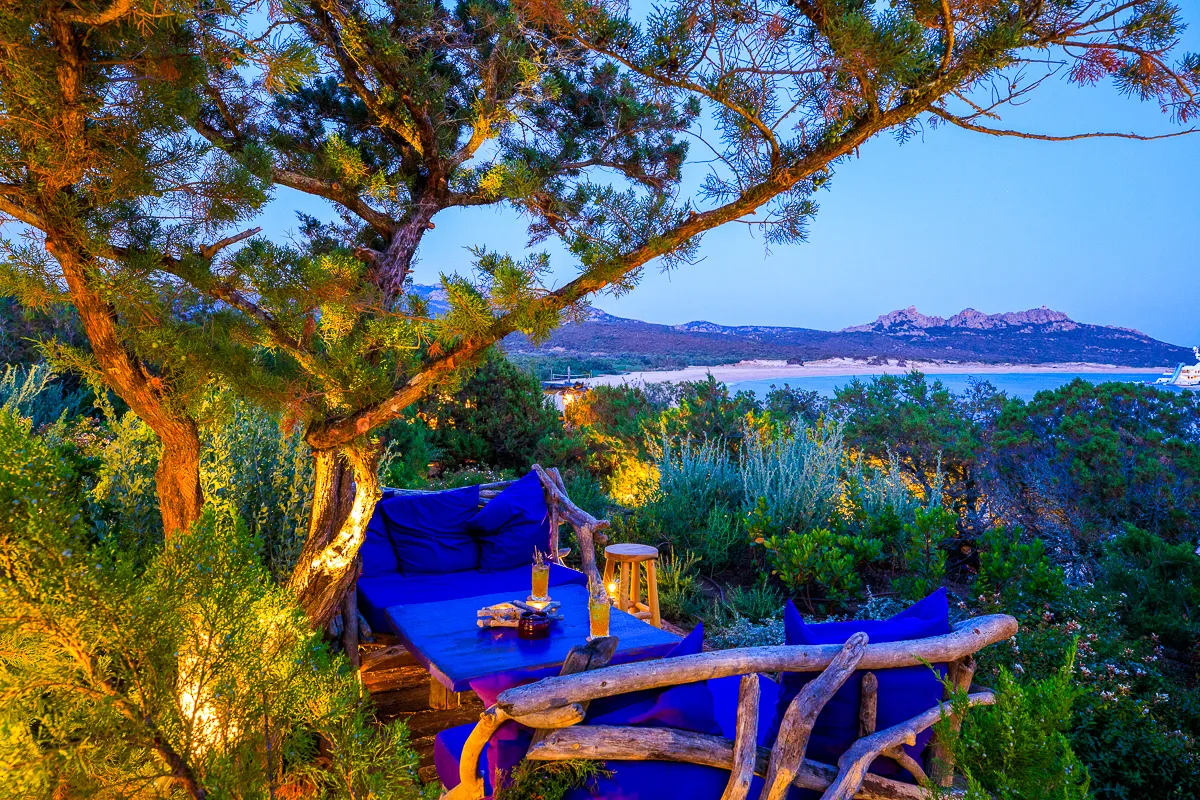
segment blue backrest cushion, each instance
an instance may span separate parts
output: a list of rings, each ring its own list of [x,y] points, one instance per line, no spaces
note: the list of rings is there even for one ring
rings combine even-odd
[[[715,718],[713,696],[704,682],[633,692],[591,701],[584,724],[607,725],[624,725],[650,727],[667,727],[720,736],[723,730]],[[700,653],[703,648],[703,624],[698,626],[663,657],[669,658]]]
[[[503,490],[474,515],[470,522],[470,529],[478,539],[480,554],[480,569],[484,571],[502,571],[532,564],[534,547],[543,552],[548,552],[550,539],[550,521],[542,483],[535,472],[531,472]]]
[[[395,551],[400,571],[406,573],[444,573],[475,569],[479,567],[479,545],[468,529],[468,524],[479,508],[479,486],[469,486],[458,489],[427,493],[397,494],[378,503],[376,514],[382,514],[384,527]]]
[[[364,542],[360,551],[362,563],[362,577],[370,577],[399,572],[399,565],[395,550],[387,534],[383,514],[378,503],[367,525]]]
[[[940,589],[907,609],[886,620],[862,620],[808,625],[790,600],[785,611],[785,638],[788,645],[842,644],[856,632],[866,632],[870,643],[907,641],[950,633],[948,601],[944,589]],[[942,700],[945,667],[943,663],[932,670],[925,665],[873,671],[878,681],[877,730],[893,726],[937,705]],[[857,671],[835,694],[818,717],[810,739],[807,757],[829,764],[836,764],[838,759],[858,736],[858,719],[863,671]],[[802,687],[820,673],[784,673],[773,728],[777,732],[784,711]],[[901,775],[902,770],[891,759],[879,758],[870,771],[891,777]],[[906,750],[918,761],[930,735],[928,731]]]

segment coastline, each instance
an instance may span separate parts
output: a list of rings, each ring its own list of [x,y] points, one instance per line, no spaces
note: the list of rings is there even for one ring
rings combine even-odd
[[[770,380],[785,380],[789,378],[904,374],[914,369],[930,375],[963,374],[1040,374],[1067,373],[1110,373],[1114,375],[1169,371],[1168,367],[1132,367],[1084,362],[1072,362],[1037,364],[1002,364],[971,362],[910,361],[903,366],[893,363],[885,365],[847,358],[834,358],[800,364],[789,364],[779,361],[746,361],[733,364],[710,366],[690,366],[675,370],[633,372],[616,375],[603,375],[581,380],[588,386],[694,381],[703,380],[710,374],[719,381],[730,384],[747,381]]]

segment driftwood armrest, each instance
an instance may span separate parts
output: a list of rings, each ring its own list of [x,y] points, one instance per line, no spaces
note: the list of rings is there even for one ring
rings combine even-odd
[[[784,645],[721,650],[652,661],[623,664],[573,675],[547,678],[535,683],[506,690],[497,699],[498,706],[514,717],[569,704],[638,691],[751,673],[796,672],[819,672],[827,668],[844,648],[838,645],[788,646]],[[959,622],[949,634],[915,640],[867,645],[856,669],[877,670],[954,661],[1017,633],[1017,621],[1009,615],[989,615]]]

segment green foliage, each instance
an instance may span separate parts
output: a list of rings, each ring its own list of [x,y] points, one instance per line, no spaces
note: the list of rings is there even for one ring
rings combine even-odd
[[[1086,533],[1095,534],[1125,521],[1175,542],[1195,540],[1200,518],[1200,436],[1194,422],[1200,412],[1200,396],[1193,392],[1174,392],[1128,382],[1092,383],[1078,379],[1055,390],[1038,393],[1031,402],[1011,401],[997,422],[996,444],[1002,472],[1008,479],[1021,482],[1061,504],[1077,509]]]
[[[813,595],[814,588],[827,600],[844,602],[858,595],[862,588],[862,572],[865,567],[879,560],[883,553],[882,543],[878,540],[851,534],[836,534],[825,528],[816,528],[806,532],[785,531],[764,536],[760,534],[765,507],[761,503],[749,527],[750,533],[766,551],[772,574],[777,576],[789,590],[802,592],[809,609],[814,608]]]
[[[512,770],[508,781],[502,784],[495,794],[495,800],[561,800],[571,789],[582,788],[595,778],[608,776],[612,773],[605,769],[602,762],[576,759],[561,761],[540,762],[536,761],[523,761]]]
[[[1119,608],[1122,620],[1132,635],[1138,637],[1155,635],[1161,638],[1164,644],[1188,653],[1200,645],[1200,559],[1190,543],[1170,544],[1158,536],[1127,524],[1124,530],[1107,545],[1100,584],[1119,597]]]
[[[86,389],[68,389],[61,377],[57,379],[53,369],[45,363],[34,363],[25,368],[12,364],[6,364],[0,378],[0,408],[30,420],[35,430],[54,422],[65,416],[75,416],[82,413],[91,396]]]
[[[296,562],[306,536],[313,489],[313,463],[310,451],[298,429],[284,430],[275,416],[234,398],[222,398],[223,412],[202,433],[203,459],[201,467],[201,480],[207,503],[227,518],[244,520],[253,536],[261,541],[267,567],[278,582],[285,582]]]
[[[743,391],[731,395],[726,384],[717,381],[710,373],[706,380],[681,383],[676,388],[676,403],[661,414],[661,423],[664,435],[673,440],[689,440],[720,443],[732,454],[737,453],[745,436],[747,419],[759,410],[759,403],[753,392]]]
[[[743,618],[755,623],[760,623],[778,616],[783,608],[785,599],[781,591],[769,582],[768,576],[762,575],[757,582],[747,587],[738,585],[731,588],[726,592],[724,609],[736,618]]]
[[[979,570],[974,589],[982,602],[1014,611],[1038,611],[1047,604],[1055,603],[1062,598],[1066,590],[1063,569],[1051,565],[1041,540],[1034,538],[1022,543],[1022,532],[1020,528],[1009,529],[998,525],[986,533],[980,541]]]
[[[894,582],[901,594],[911,600],[917,600],[930,594],[940,586],[945,576],[947,555],[944,545],[955,535],[956,515],[941,506],[933,506],[927,509],[915,509],[913,522],[904,525],[906,540],[902,555],[902,561],[906,574],[898,577]]]
[[[740,464],[745,506],[761,512],[775,529],[796,531],[831,526],[842,494],[841,472],[845,457],[841,425],[827,424],[812,428],[797,426],[791,430],[754,431],[747,439]]]
[[[965,695],[960,693],[954,700],[955,709],[966,713],[961,735],[954,736],[945,720],[934,726],[939,735],[949,742],[957,764],[971,783],[970,798],[996,797],[1000,800],[1085,800],[1090,797],[1088,771],[1072,750],[1068,734],[1072,726],[1072,708],[1080,692],[1074,681],[1074,648],[1067,653],[1067,661],[1054,675],[1021,683],[1006,669],[1001,669],[994,688],[997,700],[993,706],[965,710]]]
[[[539,455],[539,449],[551,439],[563,435],[560,415],[546,401],[539,381],[531,374],[517,367],[497,353],[491,352],[476,371],[453,393],[432,395],[419,405],[418,415],[432,430],[431,443],[447,467],[453,468],[472,463],[486,464],[494,467],[527,470]]]
[[[661,613],[669,619],[680,620],[707,613],[709,605],[700,590],[697,568],[699,558],[687,551],[663,554],[659,561],[657,571],[659,589],[659,598]]]
[[[1194,747],[1200,735],[1200,696],[1183,667],[1153,635],[1143,639],[1132,634],[1122,623],[1121,596],[1096,589],[1087,592],[1071,589],[1056,603],[1024,614],[1016,638],[980,652],[976,682],[994,687],[1004,669],[1020,681],[1054,678],[1071,652],[1078,651],[1074,678],[1080,690],[1074,704],[1074,717],[1069,733],[1072,748],[1090,772],[1096,797],[1135,798],[1158,796],[1178,800],[1195,797],[1200,790],[1200,775],[1194,767]]]
[[[845,438],[849,446],[881,463],[898,462],[906,477],[921,489],[926,503],[943,501],[933,496],[944,490],[947,494],[946,504],[967,515],[979,513],[983,499],[980,472],[985,433],[982,423],[995,414],[1005,398],[989,388],[959,399],[938,380],[929,383],[922,373],[914,371],[902,376],[883,375],[865,384],[855,379],[837,391],[832,408],[846,417]]]
[[[259,556],[261,544],[240,525],[223,519],[210,507],[194,532],[176,535],[168,546],[130,552],[117,542],[96,543],[80,515],[80,483],[50,441],[30,434],[29,425],[0,410],[0,642],[0,692],[6,699],[0,710],[0,793],[9,796],[141,791],[149,796],[261,796],[290,785],[313,785],[332,796],[418,797],[415,763],[402,722],[376,729],[360,686],[350,670],[321,644],[288,592],[274,585]],[[318,737],[327,741],[329,758],[321,770],[314,763]]]

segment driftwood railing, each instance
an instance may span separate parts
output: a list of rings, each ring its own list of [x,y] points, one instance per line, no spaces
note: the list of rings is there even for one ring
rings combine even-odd
[[[498,727],[508,719],[535,729],[528,760],[596,759],[606,761],[651,760],[687,762],[731,771],[722,800],[746,800],[754,774],[765,778],[761,800],[782,800],[791,786],[823,792],[821,800],[917,800],[930,796],[923,787],[875,775],[866,771],[878,756],[891,758],[919,780],[950,787],[954,772],[948,751],[935,740],[930,747],[930,775],[902,749],[946,715],[953,729],[961,724],[950,704],[944,702],[896,726],[876,731],[877,681],[872,671],[947,662],[951,684],[964,691],[970,689],[976,651],[1016,634],[1017,620],[1004,614],[964,620],[947,635],[903,642],[870,645],[866,634],[856,634],[843,646],[786,646],[731,649],[656,661],[606,666],[617,646],[612,637],[572,649],[560,676],[508,690],[485,712],[465,743],[460,762],[460,783],[445,795],[445,800],[478,800],[484,797],[483,781],[478,773],[481,750]],[[735,740],[669,728],[582,725],[589,701],[635,691],[690,683],[741,674]],[[857,671],[864,671],[858,738],[834,766],[804,758],[816,718],[830,698]],[[758,747],[759,685],[756,672],[821,672],[799,692],[783,714],[777,739],[770,749]],[[993,703],[992,692],[981,690],[968,695],[969,706]]]

